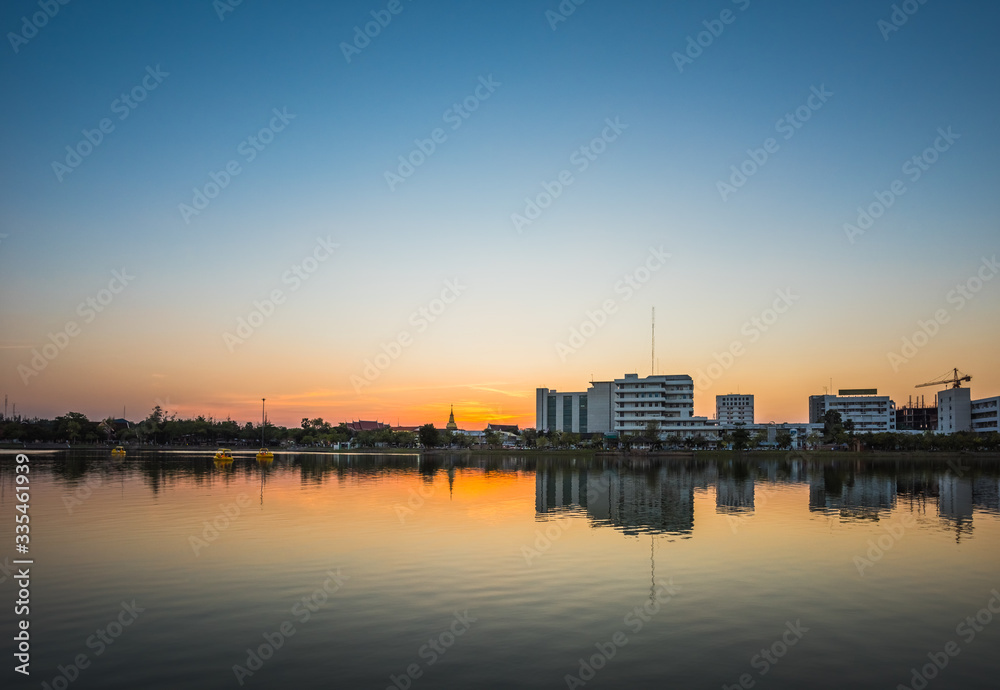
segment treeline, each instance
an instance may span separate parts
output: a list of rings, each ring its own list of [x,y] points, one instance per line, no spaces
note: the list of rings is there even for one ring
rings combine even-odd
[[[6,419],[0,422],[0,442],[44,442],[82,444],[205,445],[260,445],[262,436],[261,425],[250,422],[242,424],[230,419],[218,420],[201,416],[191,419],[179,419],[156,406],[145,420],[134,423],[123,423],[112,418],[97,421],[89,420],[83,413],[71,412],[51,420],[39,419]],[[303,419],[299,428],[292,428],[266,423],[263,436],[265,445],[330,445],[352,441],[371,445],[384,444],[404,447],[416,444],[416,434],[388,430],[355,432],[342,423],[335,426],[321,418]]]
[[[928,431],[922,434],[911,434],[895,432],[865,433],[856,436],[864,449],[878,451],[935,451],[954,452],[961,451],[1000,452],[1000,434],[993,432],[986,433],[966,432],[958,432],[950,434],[938,434]]]

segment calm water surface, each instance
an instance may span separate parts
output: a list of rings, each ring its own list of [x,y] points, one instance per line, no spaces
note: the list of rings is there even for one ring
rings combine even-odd
[[[14,579],[1,570],[2,687],[107,688],[591,688],[914,688],[997,688],[1000,680],[1000,462],[956,457],[949,461],[815,461],[801,456],[748,455],[744,460],[668,460],[661,464],[552,456],[448,457],[282,454],[263,468],[248,454],[227,467],[215,466],[209,453],[134,453],[117,464],[100,452],[31,452],[31,679],[13,673]],[[13,453],[0,456],[0,558],[13,559],[15,507]]]

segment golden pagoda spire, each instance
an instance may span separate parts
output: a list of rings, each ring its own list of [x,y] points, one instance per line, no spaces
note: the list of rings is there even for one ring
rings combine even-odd
[[[450,413],[449,420],[446,426],[446,430],[454,431],[458,429],[454,416],[453,406],[452,404]]]

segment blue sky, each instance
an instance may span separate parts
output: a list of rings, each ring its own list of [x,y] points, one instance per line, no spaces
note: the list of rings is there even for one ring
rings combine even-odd
[[[902,394],[957,363],[976,370],[991,396],[1000,384],[980,339],[996,339],[999,280],[988,286],[901,375],[886,365],[886,353],[995,250],[998,211],[997,8],[988,3],[927,1],[885,40],[877,22],[890,20],[893,3],[585,2],[553,30],[546,15],[558,2],[410,2],[348,63],[340,46],[388,2],[243,2],[221,20],[211,2],[97,4],[73,1],[15,51],[8,40],[3,57],[4,123],[0,317],[4,325],[1,384],[43,414],[86,405],[105,382],[142,409],[161,394],[192,410],[278,360],[302,375],[268,380],[275,396],[322,389],[331,416],[387,414],[400,404],[397,390],[444,407],[430,380],[455,388],[491,381],[526,410],[533,386],[579,389],[592,374],[606,379],[647,365],[649,307],[658,307],[662,369],[689,373],[739,333],[740,325],[769,304],[777,288],[795,287],[806,300],[718,384],[773,386],[773,366],[795,361],[786,391],[773,390],[775,413],[793,418],[804,397],[830,378],[860,377]],[[673,253],[673,262],[579,353],[562,362],[553,348],[654,245]],[[421,341],[358,398],[348,382],[368,356],[407,325],[408,315],[458,275],[470,289]],[[123,265],[139,276],[64,356],[25,386],[16,367]],[[311,250],[317,237],[331,236],[342,248],[236,354],[225,350],[221,336]],[[919,154],[948,126],[961,137],[852,245],[842,229]],[[178,208],[233,159],[242,170],[202,213],[185,222]],[[565,169],[574,182],[520,235],[510,219]],[[725,202],[716,185],[771,136],[779,149]],[[447,136],[405,182],[390,190],[384,176],[438,127]],[[115,128],[60,182],[51,167],[106,117]],[[570,157],[602,132],[609,117],[628,126],[584,172]],[[777,121],[807,103],[813,87],[833,93],[788,140],[776,132]],[[680,72],[673,57],[726,10],[732,21]],[[250,162],[237,147],[272,122],[274,108],[295,116]],[[141,83],[148,68],[167,75],[123,120],[113,108],[118,97]],[[499,84],[455,130],[445,118],[449,108],[474,94],[482,78]],[[19,32],[39,5],[17,0],[0,9],[3,31]],[[232,392],[234,411],[254,395]],[[211,381],[211,395],[191,380]]]

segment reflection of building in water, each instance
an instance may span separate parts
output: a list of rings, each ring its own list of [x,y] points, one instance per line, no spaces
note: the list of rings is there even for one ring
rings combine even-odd
[[[694,519],[693,502],[694,478],[687,470],[673,469],[668,473],[664,467],[654,473],[648,474],[641,473],[620,475],[609,471],[591,479],[589,483],[591,493],[586,507],[588,514],[596,524],[617,527],[627,534],[636,534],[644,532],[665,532],[675,534],[686,534],[692,532]]]
[[[719,476],[716,485],[716,509],[718,513],[749,512],[754,511],[754,479],[749,477],[741,479]]]
[[[881,512],[891,511],[896,505],[896,481],[894,477],[856,475],[831,466],[826,466],[810,472],[810,488],[809,509],[813,511],[837,511],[841,516],[859,519],[878,519]]]
[[[590,475],[587,469],[565,468],[539,468],[536,472],[536,513],[549,513],[562,510],[587,507],[587,482]]]
[[[972,501],[975,508],[996,513],[1000,511],[1000,478],[994,477],[981,477],[973,480],[972,489]]]
[[[941,518],[955,525],[956,541],[960,540],[962,535],[971,532],[973,511],[973,483],[970,479],[958,477],[949,473],[941,476],[939,480],[939,513]]]

